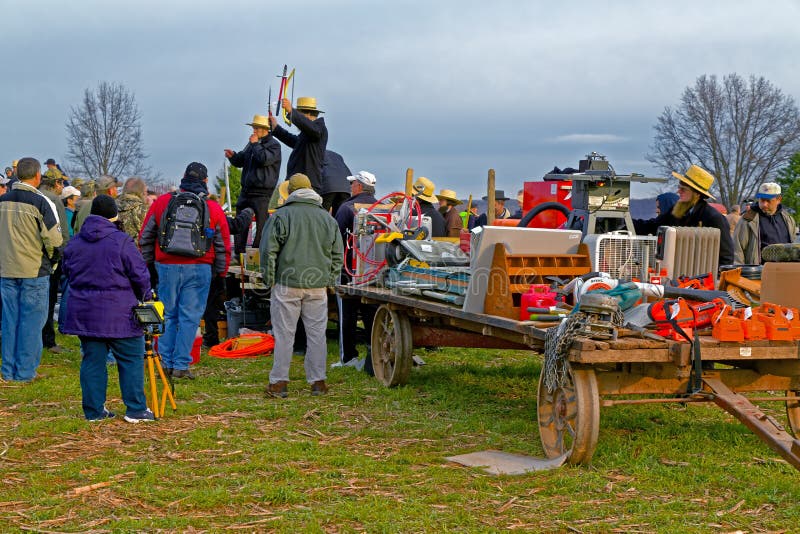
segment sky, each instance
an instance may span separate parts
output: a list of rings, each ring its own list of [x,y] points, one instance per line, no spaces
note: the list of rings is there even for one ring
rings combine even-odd
[[[252,131],[244,124],[265,111],[269,85],[276,95],[283,64],[296,69],[295,96],[315,96],[329,128],[329,148],[341,153],[352,171],[369,170],[377,176],[379,193],[402,189],[407,167],[462,196],[485,195],[488,169],[496,169],[497,187],[511,196],[527,181],[538,180],[554,167],[574,166],[590,151],[605,154],[617,172],[662,176],[646,159],[657,118],[668,107],[678,106],[682,92],[703,74],[762,76],[796,100],[800,95],[800,69],[796,69],[800,4],[797,0],[751,1],[518,1],[299,1],[95,1],[65,2],[0,0],[0,165],[23,156],[63,161],[67,150],[65,125],[71,108],[80,104],[84,90],[104,81],[122,84],[134,94],[140,111],[146,163],[176,184],[189,161],[201,161],[213,175],[222,168],[224,148],[241,149]],[[659,186],[634,184],[633,197],[650,196]],[[283,147],[284,170],[290,149]]]

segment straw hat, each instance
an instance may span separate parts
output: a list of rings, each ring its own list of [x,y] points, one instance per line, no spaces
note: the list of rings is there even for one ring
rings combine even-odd
[[[713,200],[716,198],[711,195],[709,191],[714,181],[714,176],[702,168],[696,165],[691,165],[684,175],[674,172],[671,174],[683,184],[689,187],[693,190]]]
[[[285,202],[289,195],[289,181],[287,180],[281,183],[278,187],[278,198],[277,203],[278,207],[282,206]]]
[[[435,184],[430,180],[425,177],[419,177],[413,185],[413,195],[422,200],[433,203],[437,203],[438,200],[434,193],[435,191]]]
[[[313,111],[319,113],[325,113],[317,108],[317,102],[315,97],[298,97],[296,105],[296,109],[303,111]]]
[[[259,115],[254,115],[252,123],[246,123],[246,125],[256,128],[270,129],[269,120],[267,116]]]
[[[457,195],[456,195],[455,191],[447,189],[442,189],[437,196],[439,200],[445,200],[454,205],[459,205],[461,202]]]

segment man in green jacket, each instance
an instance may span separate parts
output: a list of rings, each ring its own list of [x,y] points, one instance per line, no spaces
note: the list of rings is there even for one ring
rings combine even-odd
[[[336,222],[322,207],[322,198],[312,189],[310,179],[305,174],[294,174],[289,181],[289,195],[285,203],[267,221],[260,245],[261,266],[264,283],[271,288],[270,311],[275,343],[272,368],[267,389],[267,396],[286,398],[295,332],[298,320],[302,316],[307,338],[305,365],[306,379],[311,386],[312,396],[326,393],[326,363],[327,351],[325,335],[327,319],[327,288],[335,285],[343,263],[343,248],[341,236]]]

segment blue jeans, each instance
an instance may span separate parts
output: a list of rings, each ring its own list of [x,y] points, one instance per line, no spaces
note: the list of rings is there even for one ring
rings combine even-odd
[[[211,264],[186,264],[180,265],[156,263],[159,280],[158,287],[158,297],[164,303],[165,319],[164,333],[159,338],[158,345],[163,367],[181,370],[188,370],[191,360],[191,350],[205,307],[211,281]]]
[[[80,381],[82,392],[82,406],[86,419],[97,419],[103,415],[108,379],[108,369],[105,359],[111,350],[116,358],[121,395],[128,413],[141,412],[147,409],[144,388],[144,336],[116,339],[110,339],[80,336],[81,346],[83,354],[80,371]]]
[[[34,379],[41,359],[43,346],[41,332],[47,318],[50,276],[44,276],[36,278],[0,278],[0,293],[3,303],[2,328],[2,376],[5,380],[30,381]]]

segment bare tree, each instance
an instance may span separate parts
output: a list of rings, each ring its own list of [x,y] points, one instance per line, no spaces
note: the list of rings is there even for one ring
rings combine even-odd
[[[72,163],[71,168],[74,172],[84,173],[93,180],[102,175],[121,176],[137,175],[147,177],[151,169],[145,165],[146,156],[142,147],[141,117],[133,94],[120,84],[116,83],[101,82],[95,91],[86,88],[81,106],[72,107],[66,126],[68,135],[68,148],[67,159]]]
[[[685,89],[679,105],[674,109],[667,107],[658,119],[654,141],[647,159],[666,172],[685,169],[694,163],[708,170],[718,178],[713,189],[721,202],[727,206],[752,196],[760,183],[773,179],[776,172],[787,164],[791,156],[800,149],[800,113],[794,101],[762,77],[751,76],[748,83],[736,73],[725,76],[720,84],[715,76],[700,76],[693,86]]]

